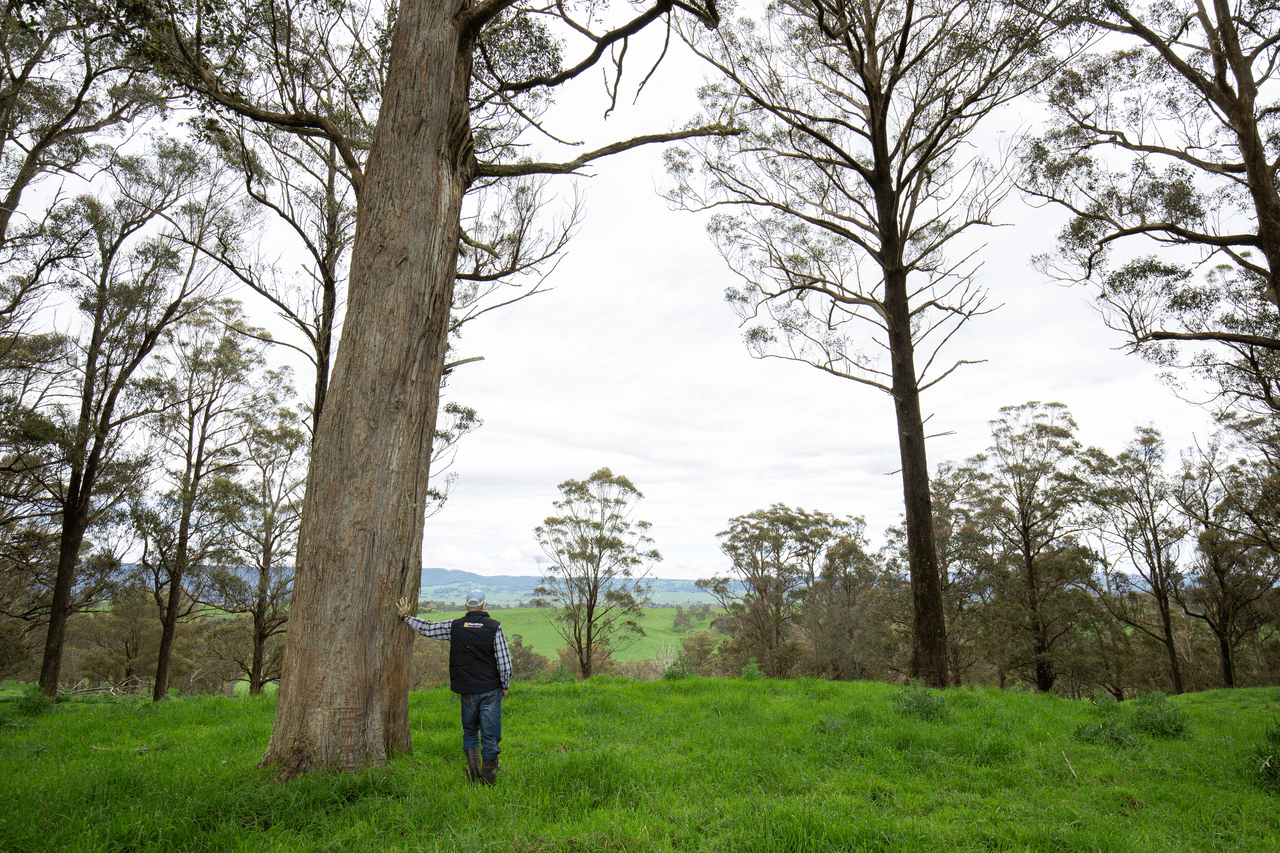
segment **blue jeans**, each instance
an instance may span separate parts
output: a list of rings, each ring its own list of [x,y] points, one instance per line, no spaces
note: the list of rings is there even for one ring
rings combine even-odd
[[[480,693],[461,694],[461,719],[463,730],[463,746],[465,750],[481,747],[482,758],[487,760],[496,759],[501,751],[499,745],[501,738],[501,712],[502,690],[497,689]]]

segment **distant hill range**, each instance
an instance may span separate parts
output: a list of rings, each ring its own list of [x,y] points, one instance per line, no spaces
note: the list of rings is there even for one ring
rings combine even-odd
[[[462,606],[469,591],[478,588],[485,592],[487,603],[504,606],[512,606],[529,601],[534,595],[533,591],[539,584],[540,578],[533,576],[485,576],[463,571],[438,568],[423,568],[419,599],[423,601],[439,601]],[[651,600],[655,605],[698,604],[716,604],[715,599],[696,587],[694,580],[652,578]]]

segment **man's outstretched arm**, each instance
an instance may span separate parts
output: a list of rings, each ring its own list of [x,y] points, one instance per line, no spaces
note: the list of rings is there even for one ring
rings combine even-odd
[[[411,615],[411,600],[407,597],[402,597],[397,604],[397,612],[407,625],[421,635],[440,640],[449,640],[451,636],[451,621],[431,621],[420,619]]]

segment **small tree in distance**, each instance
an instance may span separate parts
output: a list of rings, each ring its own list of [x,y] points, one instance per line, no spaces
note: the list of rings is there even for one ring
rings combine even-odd
[[[801,616],[806,593],[814,587],[831,548],[859,531],[859,521],[775,503],[768,508],[730,519],[729,528],[718,534],[721,549],[731,562],[732,575],[697,580],[697,587],[713,596],[728,614],[735,642],[745,654],[758,658],[761,669],[772,678],[788,677],[802,654],[793,631]]]
[[[556,513],[535,529],[535,537],[553,564],[543,571],[541,584],[535,589],[534,606],[558,608],[552,624],[576,656],[583,679],[589,678],[604,649],[617,651],[644,633],[637,621],[649,590],[646,564],[662,559],[647,533],[649,522],[632,520],[635,506],[644,495],[623,475],[615,475],[605,466],[584,481],[567,480],[558,485],[562,498],[552,504]]]

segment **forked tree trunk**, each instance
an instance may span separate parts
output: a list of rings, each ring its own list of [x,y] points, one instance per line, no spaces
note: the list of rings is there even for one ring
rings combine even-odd
[[[291,778],[312,769],[352,770],[384,762],[391,754],[411,749],[407,702],[410,632],[396,616],[394,603],[402,595],[415,595],[420,583],[422,531],[431,444],[450,311],[462,196],[474,170],[468,114],[471,38],[458,25],[459,0],[407,0],[399,8],[380,115],[359,200],[346,321],[314,446],[300,531],[296,574],[277,713],[264,764],[278,764],[278,778]]]

